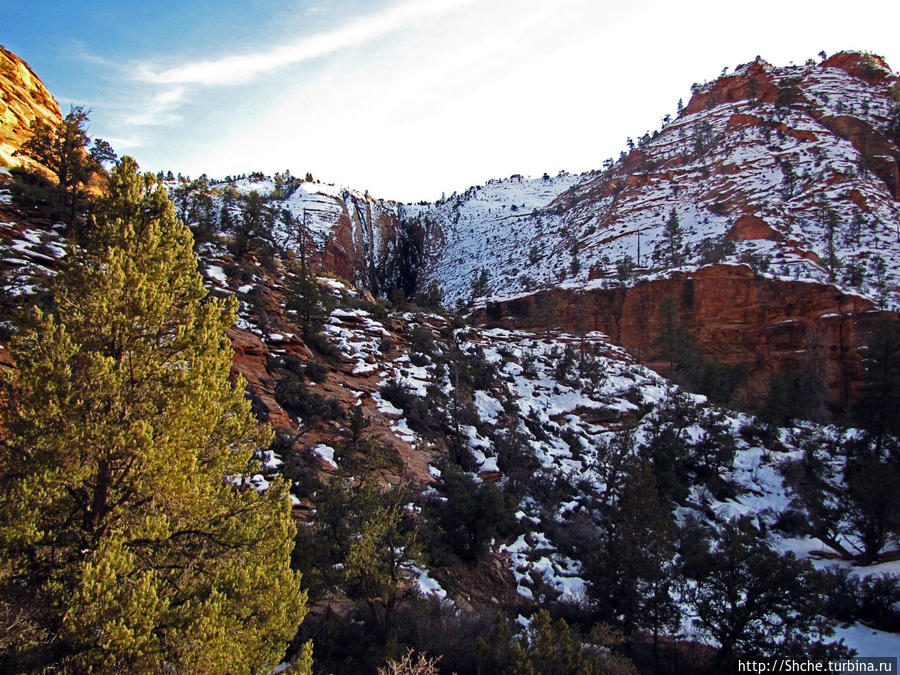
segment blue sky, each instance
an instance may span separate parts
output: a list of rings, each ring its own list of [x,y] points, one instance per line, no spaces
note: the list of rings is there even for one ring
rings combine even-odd
[[[752,4],[697,1],[676,3],[648,0],[609,4],[595,0],[346,0],[307,2],[280,0],[172,2],[4,0],[0,42],[30,63],[66,111],[72,102],[92,109],[92,134],[109,139],[120,154],[133,154],[145,169],[217,176],[261,170],[268,173],[287,170],[401,200],[433,199],[498,176],[593,169],[625,147],[625,139],[659,127],[663,114],[674,114],[678,98],[689,99],[691,83],[709,79],[759,55],[776,64],[799,63],[823,50],[863,49],[884,55],[895,70],[900,70],[899,3],[872,1],[861,5],[760,0]]]

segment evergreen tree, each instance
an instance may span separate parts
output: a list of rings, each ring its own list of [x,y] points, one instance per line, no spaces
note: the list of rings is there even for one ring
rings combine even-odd
[[[530,625],[521,638],[514,638],[507,622],[499,611],[488,640],[478,637],[476,641],[476,656],[479,674],[517,675],[593,675],[600,673],[609,673],[613,675],[633,675],[636,671],[629,660],[611,654],[609,648],[615,644],[615,638],[600,625],[592,633],[590,641],[593,649],[588,649],[572,633],[566,621],[561,618],[553,621],[548,610],[539,610],[533,617]]]
[[[871,564],[877,561],[882,550],[900,531],[900,463],[895,459],[884,459],[877,450],[870,446],[865,446],[850,454],[844,473],[844,485],[842,491],[851,535],[856,539],[855,547],[860,551],[862,564]]]
[[[719,666],[730,665],[736,655],[751,657],[809,655],[811,649],[822,650],[821,638],[829,637],[833,631],[828,620],[822,616],[822,589],[819,578],[809,562],[797,560],[792,553],[780,555],[758,539],[759,533],[747,516],[725,523],[715,551],[706,554],[703,567],[707,571],[692,583],[685,585],[683,596],[695,613],[694,625],[719,643]],[[843,650],[842,645],[835,649],[838,654]]]
[[[673,208],[665,224],[664,231],[664,239],[666,259],[669,265],[676,266],[682,264],[683,231],[676,210]]]
[[[491,291],[490,287],[488,274],[486,269],[482,267],[477,275],[474,276],[471,282],[471,298],[473,301],[478,298],[490,295]]]
[[[88,225],[90,246],[70,256],[54,287],[54,306],[47,314],[36,310],[10,343],[18,374],[7,376],[2,405],[4,436],[0,458],[0,601],[14,608],[27,636],[0,656],[0,671],[54,669],[82,672],[264,672],[277,665],[305,612],[305,595],[288,563],[294,534],[287,483],[278,479],[259,492],[247,480],[259,470],[254,451],[268,443],[269,431],[258,429],[240,385],[230,382],[231,347],[223,331],[236,320],[234,301],[206,300],[189,231],[176,217],[164,189],[127,157],[111,174],[108,190]]]
[[[444,467],[436,488],[440,496],[429,501],[424,510],[433,527],[434,534],[433,549],[445,548],[449,550],[439,552],[471,562],[475,562],[487,553],[493,540],[508,536],[516,531],[516,521],[514,515],[516,502],[513,496],[500,490],[496,485],[490,482],[477,482],[468,474],[449,463]]]
[[[604,603],[612,618],[622,617],[624,634],[631,639],[637,627],[649,628],[655,639],[674,625],[678,615],[670,593],[673,578],[672,561],[674,554],[674,526],[666,504],[661,503],[653,472],[644,460],[632,460],[622,483],[618,487],[606,520],[605,532],[600,538],[589,567],[593,594]]]
[[[208,180],[201,178],[190,184],[190,195],[187,214],[181,218],[191,229],[195,242],[195,249],[204,243],[212,240],[215,234],[217,222],[217,210],[209,186]]]
[[[286,309],[295,313],[303,333],[304,340],[310,341],[320,331],[325,320],[333,307],[333,298],[319,290],[318,282],[314,273],[310,267],[302,261],[297,261],[292,252],[288,252],[285,263],[286,268],[290,275],[286,284],[288,292],[285,302]]]
[[[658,350],[658,357],[668,361],[671,373],[679,383],[685,383],[685,376],[696,369],[701,359],[700,350],[687,325],[679,320],[678,309],[674,296],[667,294],[661,299],[658,310],[658,314],[660,321],[660,332],[652,345]]]
[[[816,538],[849,558],[850,554],[841,542],[844,532],[843,516],[846,511],[846,502],[835,461],[843,453],[839,439],[822,432],[803,438],[798,438],[796,442],[802,451],[802,457],[783,463],[780,468],[785,484],[791,491],[791,506],[801,512],[804,516],[801,526],[804,533]]]
[[[834,209],[829,206],[824,209],[823,221],[825,229],[826,249],[824,262],[829,274],[829,281],[834,281],[840,268],[841,263],[837,255],[837,250],[835,246],[835,234],[839,226],[838,216]]]
[[[58,206],[66,211],[69,224],[73,222],[84,196],[81,189],[94,174],[102,171],[102,162],[116,162],[116,155],[109,143],[101,139],[95,139],[93,147],[88,151],[90,140],[87,134],[88,112],[83,107],[73,106],[67,116],[54,126],[36,118],[31,125],[31,136],[17,152],[34,160],[49,169],[57,178],[58,191],[57,196]]]
[[[239,209],[239,218],[236,224],[231,249],[237,258],[252,257],[264,266],[271,269],[274,265],[274,249],[270,241],[271,232],[275,219],[275,214],[264,196],[252,190],[249,194],[239,197],[238,203]]]
[[[344,581],[349,594],[365,601],[375,626],[383,641],[387,641],[393,633],[396,613],[402,601],[412,593],[407,580],[410,565],[418,561],[420,548],[417,541],[420,521],[412,522],[406,516],[405,504],[409,501],[409,492],[404,488],[392,490],[376,499],[377,507],[371,512],[359,514],[362,518],[359,530],[355,532],[344,562]]]
[[[894,320],[883,319],[876,325],[871,341],[866,350],[863,362],[864,374],[861,387],[854,408],[856,421],[874,440],[877,452],[881,450],[890,437],[900,438],[900,417],[896,414],[900,405],[900,332],[898,322]]]

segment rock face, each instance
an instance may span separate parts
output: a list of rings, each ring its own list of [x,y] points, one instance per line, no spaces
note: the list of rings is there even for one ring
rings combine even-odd
[[[759,58],[710,83],[694,85],[692,100],[658,131],[646,134],[603,171],[578,176],[549,198],[511,178],[424,208],[419,217],[449,235],[437,242],[423,278],[440,282],[452,300],[470,298],[475,271],[486,269],[489,289],[473,302],[485,320],[573,330],[601,329],[648,364],[655,365],[653,343],[660,331],[658,312],[661,297],[674,296],[681,324],[689,327],[706,355],[730,364],[747,363],[750,375],[742,402],[752,407],[762,402],[770,374],[779,370],[815,368],[832,413],[842,411],[857,384],[859,352],[880,309],[900,309],[900,80],[878,56],[845,51],[819,63],[777,68]]]
[[[59,107],[42,82],[26,63],[0,45],[0,166],[16,166],[25,163],[31,167],[31,160],[15,156],[15,152],[30,135],[29,128],[32,121],[37,118],[53,125],[61,119]]]
[[[804,282],[786,282],[757,276],[748,266],[716,265],[629,287],[583,291],[556,290],[506,301],[488,303],[482,315],[485,321],[535,329],[551,327],[577,332],[602,331],[641,361],[659,370],[665,369],[656,344],[663,330],[659,307],[667,296],[675,300],[680,320],[703,347],[704,355],[730,365],[746,364],[749,377],[738,401],[748,407],[759,407],[766,395],[771,373],[801,369],[819,379],[829,411],[836,414],[845,409],[859,381],[861,352],[878,320],[889,312],[878,312],[870,301],[844,293],[829,285]]]
[[[323,269],[356,283],[376,293],[385,293],[394,283],[400,273],[398,253],[401,247],[402,233],[398,220],[396,205],[352,192],[343,195],[340,213],[321,250],[320,258]]]
[[[694,85],[692,98],[675,118],[666,117],[662,128],[631,142],[619,161],[608,160],[604,170],[569,178],[525,181],[515,177],[475,188],[444,202],[419,208],[418,217],[446,235],[431,238],[422,280],[439,282],[451,302],[471,296],[471,280],[482,267],[489,273],[489,295],[507,297],[539,288],[582,285],[591,280],[620,278],[631,285],[670,269],[694,269],[713,262],[750,263],[765,276],[838,284],[883,306],[900,307],[897,287],[900,282],[900,80],[879,57],[847,51],[814,65],[775,67],[759,58],[710,83]],[[671,214],[677,215],[677,233],[666,232]]]
[[[878,308],[900,308],[900,80],[880,58],[846,51],[819,63],[779,68],[758,59],[713,82],[695,86],[689,104],[657,132],[645,134],[618,162],[608,161],[603,171],[529,179],[516,175],[467,190],[434,204],[404,205],[324,183],[256,177],[209,183],[215,213],[222,213],[226,192],[265,194],[275,215],[271,244],[278,253],[302,247],[319,268],[380,296],[398,287],[411,294],[433,282],[442,288],[446,305],[471,299],[473,279],[485,270],[488,286],[475,303],[486,319],[557,329],[600,330],[652,365],[662,297],[674,296],[682,325],[689,326],[706,354],[729,364],[746,363],[750,373],[743,403],[759,404],[772,371],[816,367],[833,412],[843,409],[857,382],[859,353]],[[5,50],[0,55],[3,115],[0,159],[9,162],[32,118],[59,119],[58,107],[29,67]],[[246,336],[234,334],[238,367],[271,415],[280,416],[265,378],[265,354]],[[210,247],[204,262],[221,272],[222,258]],[[172,182],[173,197],[179,190],[192,189]],[[230,230],[217,223],[226,240]],[[674,216],[677,232],[667,226]]]

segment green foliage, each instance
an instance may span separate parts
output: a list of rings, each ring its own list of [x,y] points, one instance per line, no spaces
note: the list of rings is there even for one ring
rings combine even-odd
[[[218,215],[210,188],[207,179],[201,178],[191,182],[183,181],[173,190],[173,199],[179,217],[190,227],[194,236],[195,248],[213,239],[218,222]]]
[[[661,300],[658,311],[660,322],[660,331],[654,343],[658,357],[669,362],[669,374],[675,382],[691,390],[707,395],[713,402],[725,405],[729,403],[734,393],[746,378],[746,367],[742,364],[730,366],[723,364],[716,358],[708,359],[704,358],[700,346],[687,325],[679,320],[677,303],[672,295],[666,295]]]
[[[725,523],[715,550],[706,554],[706,573],[684,586],[683,595],[696,615],[694,622],[696,628],[717,641],[720,646],[718,661],[721,666],[730,665],[736,655],[747,657],[809,655],[811,649],[824,650],[821,640],[832,634],[833,629],[822,613],[824,599],[822,581],[809,562],[797,560],[792,553],[780,555],[758,539],[760,535],[748,516]]]
[[[88,112],[81,106],[72,106],[65,118],[53,126],[35,117],[31,124],[31,136],[16,153],[30,158],[48,168],[57,178],[56,206],[64,211],[69,224],[74,222],[79,208],[85,197],[83,189],[93,175],[102,171],[102,162],[116,161],[116,156],[109,144],[101,139],[96,139],[92,148],[88,149],[90,140],[87,134]]]
[[[606,510],[604,528],[590,556],[589,573],[592,593],[601,604],[607,618],[613,620],[620,617],[626,637],[631,638],[638,627],[650,630],[655,636],[663,634],[676,625],[678,615],[671,594],[673,576],[671,559],[674,555],[674,526],[667,502],[661,502],[653,472],[645,461],[632,459],[626,465],[623,480],[607,498],[613,500]]]
[[[665,224],[663,232],[663,236],[666,260],[670,266],[676,266],[682,264],[683,260],[682,252],[683,240],[683,229],[678,218],[677,211],[673,208]]]
[[[828,568],[825,578],[825,586],[827,590],[827,606],[828,614],[838,621],[845,623],[863,622],[867,625],[877,629],[892,632],[900,631],[900,577],[888,573],[866,576],[858,576],[849,568],[833,566]]]
[[[526,436],[517,429],[518,418],[514,418],[508,428],[493,435],[492,439],[497,456],[498,467],[506,479],[505,489],[516,494],[523,494],[530,479],[539,468],[540,464]]]
[[[479,272],[474,276],[471,282],[471,299],[474,300],[478,298],[487,296],[491,294],[491,289],[489,283],[489,278],[487,270],[482,267]]]
[[[853,407],[855,421],[861,427],[874,439],[879,449],[884,446],[889,436],[900,437],[900,415],[896,414],[900,406],[900,327],[896,320],[882,319],[876,326],[870,343],[865,350],[863,362],[864,372],[860,389]]]
[[[289,255],[284,263],[287,271],[285,308],[296,315],[303,334],[304,340],[312,347],[322,338],[316,338],[324,322],[335,305],[335,299],[331,296],[320,291],[314,271],[302,261],[297,260],[293,255]]]
[[[687,430],[696,420],[697,412],[688,397],[682,393],[673,390],[662,404],[658,407],[650,421],[644,443],[639,448],[640,454],[648,460],[654,472],[658,489],[663,499],[679,502],[683,500],[687,495],[689,485],[688,460],[690,445]]]
[[[376,509],[363,520],[358,533],[353,539],[344,562],[344,577],[345,587],[351,597],[361,597],[366,601],[379,632],[387,638],[393,629],[393,619],[401,601],[411,592],[405,576],[409,564],[418,560],[420,548],[417,541],[419,520],[410,521],[405,518],[405,504],[409,495],[403,490],[397,490],[387,498],[382,497]]]
[[[834,465],[834,459],[841,454],[840,442],[824,433],[796,439],[803,455],[796,460],[783,463],[780,470],[792,495],[791,506],[802,514],[799,524],[800,533],[812,536],[840,552],[847,554],[846,550],[840,542],[843,531],[841,520],[844,509],[839,487],[839,471]]]
[[[428,438],[446,437],[448,430],[446,416],[443,406],[434,404],[446,399],[438,387],[429,387],[428,396],[424,397],[419,396],[399,379],[391,379],[382,385],[380,393],[383,398],[402,410],[410,428]]]
[[[821,379],[814,369],[789,369],[774,372],[770,375],[768,392],[758,416],[764,422],[780,427],[789,426],[795,419],[818,419],[822,417],[822,387]]]
[[[365,430],[370,426],[371,422],[365,415],[361,403],[351,407],[348,417],[348,433],[349,437],[348,446],[348,450],[355,452],[359,452],[364,438]]]
[[[517,525],[515,514],[517,503],[512,495],[502,492],[495,484],[488,482],[479,482],[453,465],[443,466],[440,479],[435,487],[443,499],[430,499],[426,506],[425,514],[434,527],[429,543],[429,554],[438,563],[451,564],[458,558],[468,562],[476,561],[487,553],[492,539],[509,537],[516,531]]]
[[[341,420],[344,416],[344,410],[337,399],[324,397],[314,392],[310,391],[303,381],[297,377],[285,376],[276,383],[275,392],[276,402],[287,412],[292,416],[301,418],[305,426],[311,426],[322,420]]]
[[[598,626],[592,631],[589,641],[592,647],[583,644],[572,632],[565,619],[560,618],[554,621],[547,610],[540,610],[532,618],[531,623],[521,638],[514,637],[508,623],[501,613],[497,614],[494,626],[487,640],[480,636],[476,641],[476,653],[479,673],[488,673],[500,675],[598,675],[603,672],[615,675],[633,674],[637,672],[629,660],[611,653],[610,649],[618,644],[619,638],[604,626]]]
[[[896,458],[884,458],[876,447],[868,446],[855,449],[848,458],[844,473],[844,484],[841,493],[844,498],[850,530],[858,541],[857,547],[861,552],[862,563],[869,564],[876,562],[885,546],[900,533],[900,464]]]
[[[341,477],[334,477],[324,485],[316,501],[316,510],[306,532],[301,533],[295,557],[301,569],[308,571],[320,592],[328,587],[339,586],[352,598],[359,601],[365,609],[365,618],[384,644],[393,634],[396,614],[402,602],[413,594],[409,582],[409,566],[420,559],[419,520],[405,510],[411,496],[406,487],[395,487],[383,492],[371,482],[350,483]]]
[[[718,241],[711,239],[705,239],[700,242],[698,251],[700,258],[701,264],[715,264],[734,254],[736,249],[735,242],[724,238]]]
[[[416,294],[415,299],[415,303],[421,307],[438,310],[442,308],[443,300],[443,292],[436,281],[432,281],[425,290]]]
[[[410,336],[410,347],[412,352],[427,355],[433,354],[435,347],[434,338],[430,329],[427,325],[419,324],[414,327]]]
[[[616,277],[621,283],[625,283],[627,281],[633,276],[635,269],[635,264],[633,259],[629,256],[623,256],[616,264]]]
[[[658,489],[663,499],[680,502],[685,499],[692,481],[702,482],[716,479],[721,472],[732,464],[736,450],[736,443],[724,414],[714,408],[697,406],[688,395],[672,388],[650,417],[644,442],[639,446],[639,453],[649,461],[655,475]],[[693,427],[698,427],[703,434],[695,440],[689,431]]]
[[[667,295],[662,298],[658,310],[660,321],[660,332],[653,345],[657,348],[659,357],[667,361],[674,374],[684,373],[692,370],[699,359],[699,351],[688,326],[680,321],[678,315],[678,310],[675,299],[672,295]]]
[[[271,231],[275,221],[276,215],[266,198],[255,191],[251,191],[248,195],[237,195],[235,199],[238,207],[238,218],[232,225],[233,237],[229,247],[234,256],[238,258],[254,260],[269,270],[274,269],[274,247],[271,241]]]
[[[854,555],[850,549],[856,549],[863,564],[876,562],[886,546],[900,531],[900,464],[878,444],[877,440],[867,436],[851,438],[842,443],[841,439],[823,434],[816,434],[799,441],[804,454],[801,459],[784,464],[781,470],[792,495],[792,506],[803,514],[801,531],[818,539],[846,557]]]
[[[21,167],[13,167],[10,172],[13,180],[9,187],[14,201],[22,210],[33,211],[38,210],[55,218],[67,216],[63,202],[60,201],[57,186],[42,174],[29,171]]]
[[[742,363],[732,366],[726,365],[714,357],[710,359],[702,359],[698,370],[693,373],[688,379],[690,388],[709,397],[711,402],[721,405],[728,405],[736,392],[746,380],[748,370],[746,364]]]
[[[109,187],[89,225],[91,245],[69,257],[54,287],[54,308],[48,313],[35,311],[10,344],[19,375],[7,377],[2,410],[6,439],[0,450],[0,593],[27,617],[26,638],[2,655],[2,670],[57,668],[81,672],[141,672],[166,668],[194,672],[249,672],[276,666],[305,613],[305,596],[288,564],[294,531],[287,483],[275,479],[267,490],[257,491],[244,479],[259,471],[253,453],[268,442],[269,432],[257,428],[241,386],[230,383],[231,349],[224,331],[236,318],[234,301],[206,300],[189,231],[178,219],[163,189],[126,157],[110,176]]]
[[[702,479],[709,479],[717,476],[723,471],[732,466],[737,449],[737,445],[731,427],[728,423],[728,419],[722,411],[712,408],[707,408],[700,411],[698,423],[702,430],[702,435],[691,447],[689,455],[692,470]]]

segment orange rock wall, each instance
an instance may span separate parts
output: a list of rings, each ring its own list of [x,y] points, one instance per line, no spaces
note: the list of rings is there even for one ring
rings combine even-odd
[[[821,378],[827,406],[834,415],[846,409],[860,378],[860,345],[864,345],[881,315],[870,302],[822,284],[774,280],[756,276],[748,266],[718,265],[703,268],[694,273],[641,283],[632,288],[602,289],[580,292],[556,290],[510,301],[488,304],[482,318],[516,327],[573,331],[603,331],[615,342],[630,350],[641,362],[661,370],[663,366],[654,345],[661,332],[660,304],[667,295],[675,299],[681,323],[686,324],[708,358],[715,357],[727,365],[747,364],[748,381],[738,403],[753,408],[761,404],[767,392],[769,377],[775,371],[794,368],[811,369]]]
[[[31,161],[14,154],[30,136],[30,123],[36,118],[41,119],[49,124],[55,124],[62,118],[58,105],[37,76],[26,63],[4,48],[0,46],[0,109],[0,165],[15,166],[25,162],[31,168],[37,168]]]

